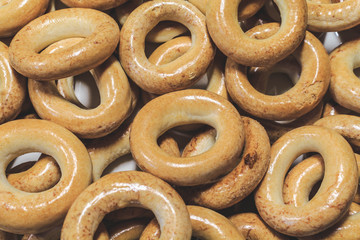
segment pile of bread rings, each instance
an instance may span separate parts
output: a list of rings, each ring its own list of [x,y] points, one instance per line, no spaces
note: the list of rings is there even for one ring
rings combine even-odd
[[[360,194],[358,190],[360,158],[356,153],[360,146],[360,83],[353,70],[360,67],[360,37],[347,40],[329,54],[320,40],[325,32],[359,31],[360,17],[360,0],[300,0],[104,0],[100,1],[46,0],[0,0],[0,239],[63,239],[112,239],[294,239],[360,239]],[[90,71],[98,89],[101,102],[94,108],[83,106],[74,91],[76,76]],[[105,173],[109,165],[121,157],[131,154],[139,170]],[[11,167],[13,159],[30,152],[42,152],[39,160]],[[287,89],[279,90],[273,80],[280,73],[292,81]],[[199,89],[196,84],[207,78],[205,89]],[[298,158],[305,159],[298,164],[293,163]]]

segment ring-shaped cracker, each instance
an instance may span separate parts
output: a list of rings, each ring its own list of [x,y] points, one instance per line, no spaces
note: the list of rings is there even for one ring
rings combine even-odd
[[[0,38],[13,36],[24,26],[31,21],[41,15],[45,12],[49,3],[49,0],[12,0],[6,1],[4,5],[0,4]]]
[[[116,58],[112,56],[101,65],[92,70],[93,75],[99,90],[101,101],[98,107],[91,109],[83,109],[68,101],[62,97],[56,87],[55,82],[49,81],[37,81],[30,78],[28,82],[29,95],[36,111],[41,118],[55,122],[65,127],[77,135],[82,138],[94,138],[101,137],[108,134],[118,128],[123,121],[128,117],[132,110],[132,102],[133,100],[130,86],[127,77]],[[54,54],[63,48],[71,47],[74,43],[79,41],[79,39],[66,39],[49,46],[48,48],[44,50],[44,54],[50,53]]]
[[[27,119],[25,120],[16,120],[0,125],[0,132],[1,136],[0,145],[2,150],[0,153],[1,160],[0,165],[1,172],[0,183],[0,229],[18,234],[43,232],[58,224],[62,221],[71,205],[77,197],[91,182],[91,163],[89,155],[84,145],[74,134],[62,127],[49,121],[33,119]],[[35,193],[29,193],[21,191],[12,186],[6,179],[5,172],[7,166],[15,157],[30,152],[41,152],[51,156],[56,160],[60,167],[62,176],[59,182],[52,188],[46,191]]]
[[[0,107],[0,124],[13,119],[20,113],[23,104],[25,100],[26,92],[26,82],[25,78],[16,72],[11,66],[9,60],[8,47],[0,41]]]
[[[9,48],[10,61],[15,70],[27,77],[37,80],[54,80],[76,75],[90,70],[104,62],[114,51],[119,41],[119,28],[115,20],[105,13],[92,9],[72,8],[68,8],[48,13],[34,20],[19,31],[14,37]],[[52,54],[39,54],[39,52],[54,42],[71,37],[84,37],[84,40],[73,46]]]
[[[310,31],[323,32],[334,32],[341,31],[352,28],[360,23],[360,5],[359,1],[355,0],[350,0],[340,1],[333,3],[329,2],[325,3],[318,2],[310,0],[307,0],[308,16],[308,28]]]
[[[236,166],[244,141],[244,133],[243,124],[239,114],[232,104],[218,95],[205,90],[190,89],[166,94],[156,98],[149,102],[139,111],[134,120],[130,133],[130,143],[131,151],[135,160],[140,168],[153,174],[169,182],[179,185],[196,185],[208,183],[216,180],[224,174],[228,173],[232,168]],[[181,125],[199,123],[210,125],[217,130],[216,142],[211,149],[204,153],[196,156],[184,158],[171,156],[159,148],[157,141],[158,137],[171,128]]]
[[[214,57],[214,49],[207,31],[205,17],[196,7],[186,1],[178,0],[155,0],[144,3],[133,11],[127,19],[121,31],[121,36],[119,52],[121,63],[124,69],[131,79],[144,90],[152,93],[161,94],[176,90],[184,89],[192,85],[205,73],[207,68]],[[150,63],[145,54],[145,38],[148,32],[160,22],[166,20],[179,22],[189,29],[192,35],[192,46],[189,51],[175,60],[167,64],[159,66]]]
[[[297,49],[294,54],[302,66],[300,78],[295,86],[282,94],[274,96],[266,95],[256,90],[249,82],[247,76],[247,68],[238,64],[234,61],[228,58],[225,72],[226,76],[225,80],[228,91],[233,100],[244,110],[257,117],[272,120],[293,120],[309,112],[317,106],[325,94],[329,85],[330,79],[330,67],[328,54],[319,40],[309,32],[306,32],[306,36],[303,45]],[[259,38],[271,35],[279,29],[277,23],[268,24],[260,25],[252,29],[248,33]]]
[[[283,59],[295,50],[300,44],[304,38],[307,25],[307,10],[305,0],[293,0],[289,1],[279,0],[275,1],[281,12],[283,21],[279,30],[273,35],[265,39],[255,39],[245,35],[238,22],[238,12],[237,10],[241,0],[212,0],[208,2],[206,10],[206,20],[210,35],[218,48],[227,56],[240,64],[248,66],[265,66],[279,61]]]
[[[343,44],[332,52],[330,55],[331,77],[330,86],[330,92],[334,100],[342,106],[358,113],[360,113],[360,86],[359,79],[354,73],[354,69],[360,67],[360,38]]]
[[[265,130],[257,121],[247,117],[242,117],[245,130],[245,145],[240,162],[231,172],[215,183],[209,185],[180,189],[180,193],[186,202],[218,210],[229,207],[239,202],[249,195],[261,181],[267,170],[269,164],[270,152],[270,142]],[[212,129],[193,138],[185,148],[182,157],[188,157],[196,155],[205,151],[201,148],[209,149],[215,140],[216,132]],[[214,140],[208,140],[209,137]]]
[[[278,231],[287,235],[300,237],[312,235],[321,232],[335,223],[338,219],[344,215],[349,208],[357,190],[358,174],[356,162],[354,154],[350,146],[342,136],[333,130],[327,128],[316,126],[305,126],[293,130],[285,134],[274,143],[271,148],[271,154],[270,165],[267,173],[255,194],[255,203],[260,215],[268,225]],[[294,160],[302,154],[309,152],[319,152],[325,161],[325,175],[319,190],[317,194],[307,204],[297,207],[285,204],[283,198],[282,192],[285,175]]]
[[[189,214],[185,204],[181,198],[177,193],[170,185],[158,178],[150,174],[138,171],[127,171],[114,173],[107,175],[95,182],[82,192],[72,205],[65,219],[61,235],[61,239],[66,240],[78,239],[89,240],[93,239],[96,228],[106,214],[117,209],[132,206],[144,207],[153,211],[161,226],[161,240],[170,239],[191,239],[191,224]]]

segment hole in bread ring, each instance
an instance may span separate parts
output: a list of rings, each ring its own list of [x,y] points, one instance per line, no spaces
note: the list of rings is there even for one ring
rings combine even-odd
[[[240,64],[248,66],[265,66],[283,59],[296,49],[300,44],[304,37],[307,23],[306,1],[291,1],[277,0],[276,2],[280,9],[283,21],[280,28],[274,35],[264,39],[253,39],[245,35],[238,22],[237,12],[238,6],[242,0],[210,0],[207,6],[206,19],[210,35],[218,48],[227,56]]]
[[[132,80],[143,89],[151,93],[160,94],[176,90],[183,89],[192,85],[205,73],[207,68],[214,56],[214,50],[207,32],[205,17],[196,7],[186,1],[176,0],[156,0],[144,3],[132,12],[126,21],[121,31],[121,35],[119,53],[122,66]],[[145,38],[149,31],[160,22],[165,20],[174,21],[179,22],[189,29],[192,35],[192,47],[184,55],[169,63],[159,66],[150,63],[145,54]]]
[[[156,98],[149,102],[139,111],[134,120],[130,133],[130,147],[134,158],[140,168],[153,174],[169,182],[179,185],[197,185],[212,182],[230,171],[238,162],[244,141],[244,133],[243,124],[239,114],[232,104],[217,94],[204,90],[191,89],[166,94]],[[170,156],[159,147],[157,143],[158,137],[169,129],[181,125],[195,123],[201,123],[209,125],[217,130],[216,142],[211,149],[204,153],[196,156],[184,158]]]
[[[329,85],[330,79],[330,67],[328,54],[318,39],[310,33],[306,31],[306,36],[304,42],[293,54],[301,64],[302,68],[300,78],[295,86],[284,93],[280,95],[272,96],[266,95],[257,91],[249,82],[247,78],[247,68],[238,64],[229,58],[226,65],[225,76],[226,86],[231,97],[242,109],[257,117],[272,120],[293,120],[309,112],[317,106],[325,94]],[[250,30],[249,34],[261,38],[265,35],[272,35],[278,28],[277,23],[260,25]]]
[[[0,125],[1,140],[0,165],[1,172],[0,189],[0,229],[18,234],[43,232],[60,223],[65,216],[68,210],[75,199],[90,183],[91,179],[91,163],[89,155],[83,143],[69,131],[58,125],[44,120],[30,119],[24,120],[16,120]],[[25,153],[34,151],[44,153],[53,157],[59,165],[61,170],[62,176],[58,184],[46,191],[38,193],[29,193],[21,191],[12,186],[6,179],[5,172],[7,165],[16,157]]]
[[[61,235],[61,239],[92,239],[97,226],[106,214],[117,209],[127,207],[143,207],[153,211],[160,224],[162,232],[160,239],[190,239],[191,235],[191,224],[189,214],[185,204],[181,198],[177,193],[170,185],[158,178],[150,174],[138,171],[128,171],[109,174],[103,177],[88,187],[76,200],[70,209],[65,219]]]
[[[26,83],[25,78],[17,73],[10,65],[8,51],[8,47],[0,41],[0,124],[13,119],[20,113],[23,104],[25,100],[26,92]]]
[[[357,189],[358,178],[358,174],[356,162],[354,154],[350,146],[342,136],[333,130],[327,128],[316,126],[305,126],[293,130],[285,134],[274,143],[271,148],[271,152],[270,165],[266,174],[255,195],[255,203],[260,215],[268,225],[278,231],[287,235],[300,237],[312,235],[322,231],[334,224],[348,209]],[[307,204],[297,207],[285,204],[282,193],[285,175],[296,157],[306,152],[318,152],[323,157],[325,164],[325,176],[318,192]]]
[[[9,48],[9,52],[11,64],[18,72],[27,77],[37,80],[54,80],[76,75],[89,70],[103,63],[114,51],[119,41],[119,28],[115,20],[108,15],[99,11],[91,9],[69,8],[48,13],[34,20],[23,28],[16,34],[11,43]],[[56,53],[48,54],[39,54],[39,52],[54,42],[71,37],[84,37],[83,41],[70,47]]]
[[[41,15],[46,11],[49,1],[49,0],[10,0],[6,1],[0,1],[0,38],[13,36],[24,26],[31,21]]]
[[[102,10],[108,10],[116,7],[119,6],[128,1],[129,0],[94,0],[90,1],[84,0],[61,0],[64,4],[72,8],[88,8]]]

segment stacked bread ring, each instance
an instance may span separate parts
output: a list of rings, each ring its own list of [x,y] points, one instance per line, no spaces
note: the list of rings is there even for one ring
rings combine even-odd
[[[0,239],[59,239],[63,240],[152,239],[290,239],[357,239],[360,232],[359,154],[360,144],[360,87],[357,82],[360,65],[359,0],[334,1],[326,0],[111,0],[103,1],[41,0],[0,0]],[[82,81],[94,86],[95,104],[84,103],[79,92],[79,79],[87,75],[93,78]],[[349,36],[333,49],[326,44],[327,31]],[[19,163],[26,153],[41,152],[40,159]],[[132,169],[122,170],[122,161],[131,158]]]

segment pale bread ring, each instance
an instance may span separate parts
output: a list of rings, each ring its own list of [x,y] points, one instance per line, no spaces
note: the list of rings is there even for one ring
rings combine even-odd
[[[49,121],[33,119],[27,119],[25,120],[16,120],[0,125],[0,132],[2,137],[0,143],[2,150],[0,154],[1,160],[0,167],[2,171],[0,185],[0,228],[5,231],[22,234],[31,232],[36,233],[43,232],[58,224],[65,216],[68,210],[75,199],[91,182],[91,163],[90,158],[86,149],[82,142],[69,131],[62,127]],[[29,193],[21,191],[13,187],[7,180],[5,176],[5,171],[8,164],[16,157],[29,152],[41,152],[51,156],[56,160],[60,167],[62,176],[58,184],[49,190],[38,193]]]
[[[97,226],[105,215],[105,214],[117,209],[130,206],[144,207],[153,211],[161,226],[161,235],[160,239],[190,239],[191,235],[191,224],[189,214],[185,204],[181,198],[170,185],[158,178],[148,173],[132,171],[114,173],[107,175],[95,182],[82,192],[72,205],[65,219],[61,235],[61,239],[65,240],[76,239],[92,239]]]
[[[196,185],[208,183],[216,180],[222,175],[227,173],[234,167],[241,152],[244,141],[244,133],[243,124],[239,114],[232,104],[218,95],[205,90],[189,89],[166,94],[154,99],[145,105],[138,113],[134,119],[130,134],[130,144],[132,155],[140,168],[153,174],[169,182],[179,185]],[[158,146],[157,141],[158,137],[171,128],[181,125],[199,123],[207,124],[213,127],[217,130],[217,140],[213,147],[208,151],[197,156],[185,158],[174,157],[167,154]]]
[[[12,66],[21,74],[32,79],[41,80],[53,80],[76,75],[94,68],[104,62],[114,51],[119,41],[119,28],[115,20],[108,15],[99,11],[91,9],[72,8],[68,8],[48,13],[34,20],[19,31],[12,40],[9,49],[10,61]],[[84,40],[73,46],[53,54],[39,54],[40,51],[49,45],[60,40],[73,37],[84,37]]]
[[[265,66],[283,59],[295,50],[301,43],[305,35],[307,16],[306,0],[291,0],[293,1],[275,0],[283,16],[283,21],[279,30],[273,35],[265,39],[256,39],[250,38],[244,34],[238,23],[237,10],[241,0],[212,0],[208,2],[206,16],[207,25],[211,36],[217,47],[227,56],[240,64],[248,66]]]
[[[24,26],[31,21],[41,15],[46,11],[49,1],[49,0],[12,0],[6,1],[4,5],[0,4],[0,38],[13,36]]]
[[[0,103],[0,124],[13,119],[20,113],[23,104],[25,100],[26,92],[26,82],[25,78],[16,72],[11,66],[9,60],[8,47],[0,41]]]
[[[130,14],[121,31],[121,36],[119,52],[121,63],[124,69],[131,79],[144,90],[152,93],[161,94],[172,91],[186,88],[194,84],[199,77],[203,75],[214,56],[214,50],[207,32],[205,17],[196,7],[186,1],[176,0],[154,0],[143,4],[137,8]],[[193,44],[189,51],[177,59],[167,64],[159,66],[150,63],[145,54],[144,43],[147,33],[160,22],[160,21],[169,20],[179,22],[188,28],[193,36],[192,39]]]
[[[297,49],[294,54],[298,59],[302,66],[302,71],[299,80],[295,86],[284,93],[280,95],[273,96],[267,95],[257,91],[249,82],[246,73],[246,67],[238,64],[234,61],[228,58],[226,66],[225,76],[226,86],[231,97],[242,109],[257,117],[272,120],[293,120],[307,113],[316,107],[320,102],[326,93],[330,80],[330,67],[328,54],[319,40],[309,32],[306,32],[306,36],[303,45]],[[279,29],[277,23],[268,24],[260,25],[252,29],[249,33],[261,39],[264,35],[271,35]]]
[[[278,231],[287,235],[300,237],[312,235],[321,232],[335,223],[348,209],[357,189],[358,178],[358,174],[356,162],[353,151],[345,139],[339,134],[333,130],[327,128],[316,126],[305,126],[293,130],[285,134],[274,143],[271,148],[271,156],[269,169],[258,189],[255,194],[255,203],[260,215],[268,225]],[[309,202],[306,205],[297,207],[285,204],[283,200],[282,191],[284,183],[285,174],[294,160],[302,154],[308,152],[317,152],[321,154],[325,163],[325,176],[317,195]]]

